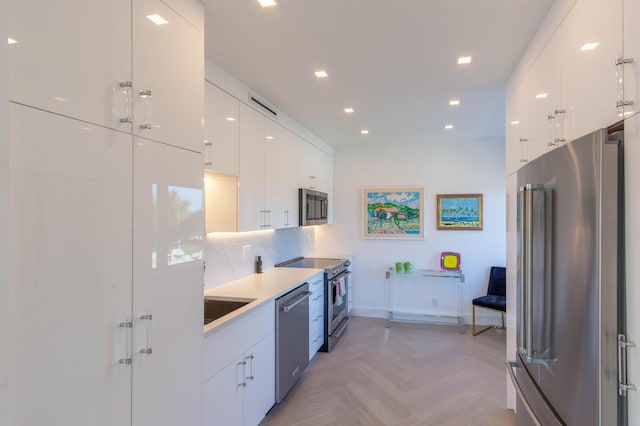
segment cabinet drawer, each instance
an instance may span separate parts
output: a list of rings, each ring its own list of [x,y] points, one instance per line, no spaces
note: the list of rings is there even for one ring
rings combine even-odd
[[[205,381],[211,377],[235,359],[240,354],[254,343],[275,330],[275,302],[272,300],[248,313],[230,324],[221,326],[220,330],[215,330],[206,335],[204,342],[203,375]]]

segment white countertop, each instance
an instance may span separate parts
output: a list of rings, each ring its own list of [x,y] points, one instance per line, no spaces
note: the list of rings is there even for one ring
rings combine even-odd
[[[286,293],[304,282],[313,276],[324,271],[323,269],[274,267],[266,270],[260,274],[255,274],[206,290],[203,296],[210,296],[240,299],[256,299],[250,303],[204,326],[204,333],[206,334],[224,325],[232,322],[239,317],[270,300],[274,299]]]

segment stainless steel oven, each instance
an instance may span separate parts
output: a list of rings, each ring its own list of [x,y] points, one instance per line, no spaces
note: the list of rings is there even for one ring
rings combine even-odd
[[[320,351],[330,352],[335,346],[346,330],[350,319],[348,315],[348,306],[351,295],[349,293],[349,280],[351,276],[350,265],[350,261],[346,259],[306,258],[300,257],[280,263],[274,266],[281,267],[316,268],[324,269],[324,312],[325,322],[324,331],[325,339]]]
[[[327,279],[327,294],[329,296],[325,298],[326,327],[325,334],[327,336],[323,350],[330,352],[333,348],[344,332],[350,319],[348,316],[348,303],[350,295],[348,289],[348,282],[352,271],[345,269],[337,275]]]

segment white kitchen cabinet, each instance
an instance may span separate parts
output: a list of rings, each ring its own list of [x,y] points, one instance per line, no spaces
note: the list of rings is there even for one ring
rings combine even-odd
[[[202,301],[203,259],[202,227],[203,223],[203,179],[201,155],[191,151],[139,138],[134,138],[133,283],[133,411],[133,424],[201,424],[202,332],[203,305]]]
[[[131,321],[132,255],[131,239],[132,219],[132,136],[21,105],[10,104],[11,176],[10,195],[10,278],[8,371],[11,378],[8,407],[10,425],[39,426],[127,425],[131,423],[131,366],[119,362],[130,357],[131,329],[119,325]]]
[[[622,53],[622,1],[578,0],[562,23],[558,33],[562,41],[560,60],[562,64],[562,108],[566,109],[565,138],[570,141],[597,129],[609,126],[619,120],[616,104],[618,86],[616,82],[616,72],[615,59]],[[598,43],[593,50],[582,50],[590,43]]]
[[[119,83],[132,80],[131,55],[131,0],[70,0],[51,2],[44,2],[37,0],[21,0],[7,3],[9,16],[7,20],[10,38],[18,43],[8,45],[10,73],[10,100],[118,130],[130,131],[130,125],[119,121],[131,114],[127,112],[129,95],[125,92],[130,88],[120,88]],[[73,15],[81,18],[72,20]]]
[[[240,162],[239,185],[239,231],[249,231],[271,229],[279,229],[298,226],[298,192],[297,179],[300,143],[294,134],[247,105],[240,103]]]
[[[240,103],[240,146],[239,201],[239,231],[252,231],[266,229],[266,219],[264,191],[264,170],[265,164],[264,155],[264,117],[246,104]]]
[[[640,14],[640,2],[637,0],[623,0],[623,26],[624,54],[620,56],[626,62],[618,66],[618,71],[622,73],[623,83],[623,94],[619,100],[627,103],[619,113],[623,113],[625,118],[633,115],[640,111],[640,26],[637,19]]]
[[[209,333],[205,338],[204,355],[204,401],[203,405],[204,425],[235,425],[256,426],[275,403],[275,303],[271,301],[244,315],[233,322]]]
[[[228,94],[216,86],[205,81],[205,134],[204,138],[205,148],[205,168],[219,173],[238,176],[239,172],[239,125],[240,121],[239,100]]]
[[[204,62],[204,33],[159,0],[116,0],[107,2],[68,0],[53,3],[26,0],[11,3],[9,37],[16,41],[9,50],[10,76],[10,97],[13,101],[88,122],[123,131],[199,152],[203,152],[202,137]],[[192,19],[199,6],[202,20],[203,8],[196,0],[179,0],[190,7]],[[158,26],[146,18],[156,13],[168,22]],[[143,91],[150,91],[150,96],[140,96]],[[100,19],[86,19],[89,15]],[[120,85],[129,81],[129,86]]]
[[[528,81],[529,86],[526,98],[528,105],[527,138],[527,151],[528,161],[535,159],[565,142],[567,123],[570,115],[568,111],[563,112],[566,108],[562,94],[562,83],[563,70],[560,58],[562,53],[562,39],[556,32],[547,43],[544,50],[540,54],[525,77]]]
[[[203,33],[160,0],[133,0],[133,49],[133,93],[134,97],[133,134],[197,152],[203,152],[204,69],[204,40]],[[160,15],[167,23],[159,25],[147,18],[154,15]],[[194,0],[181,0],[200,7],[203,16],[203,7]],[[141,95],[149,90],[150,96]]]
[[[300,140],[301,145],[299,165],[299,183],[300,187],[325,192],[332,192],[332,173],[333,171],[332,158],[315,146],[303,140]]]
[[[313,358],[324,342],[324,321],[325,323],[324,310],[325,297],[324,290],[324,273],[320,273],[309,279],[309,290],[312,294],[309,299],[309,360]]]
[[[297,180],[298,172],[297,167],[299,156],[299,144],[296,135],[269,119],[265,119],[265,211],[267,211],[268,223],[271,228],[278,229],[299,226],[298,207],[299,201]]]
[[[206,170],[204,179],[205,197],[205,232],[238,232],[238,177],[214,172]]]
[[[531,129],[531,116],[529,112],[529,98],[530,92],[529,90],[528,79],[524,78],[518,85],[511,96],[506,103],[506,135],[505,139],[506,159],[506,175],[516,172],[528,159],[528,145],[530,140],[532,140]]]
[[[626,261],[627,340],[640,344],[640,313],[637,307],[640,302],[640,264],[636,261],[640,256],[640,227],[637,219],[640,214],[640,198],[633,183],[640,182],[640,137],[640,114],[637,114],[625,121],[625,207]],[[640,387],[640,347],[628,348],[628,382]],[[640,425],[640,391],[628,391],[629,425]]]

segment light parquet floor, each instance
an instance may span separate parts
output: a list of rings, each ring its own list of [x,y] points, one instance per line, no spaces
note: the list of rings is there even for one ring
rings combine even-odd
[[[473,338],[469,329],[461,335],[457,327],[447,326],[401,324],[395,323],[388,330],[383,319],[354,317],[351,322],[348,331],[331,354],[318,353],[298,384],[282,403],[273,408],[261,424],[265,426],[378,425],[447,425],[500,426],[515,425],[515,414],[506,408],[505,331],[493,329]]]

